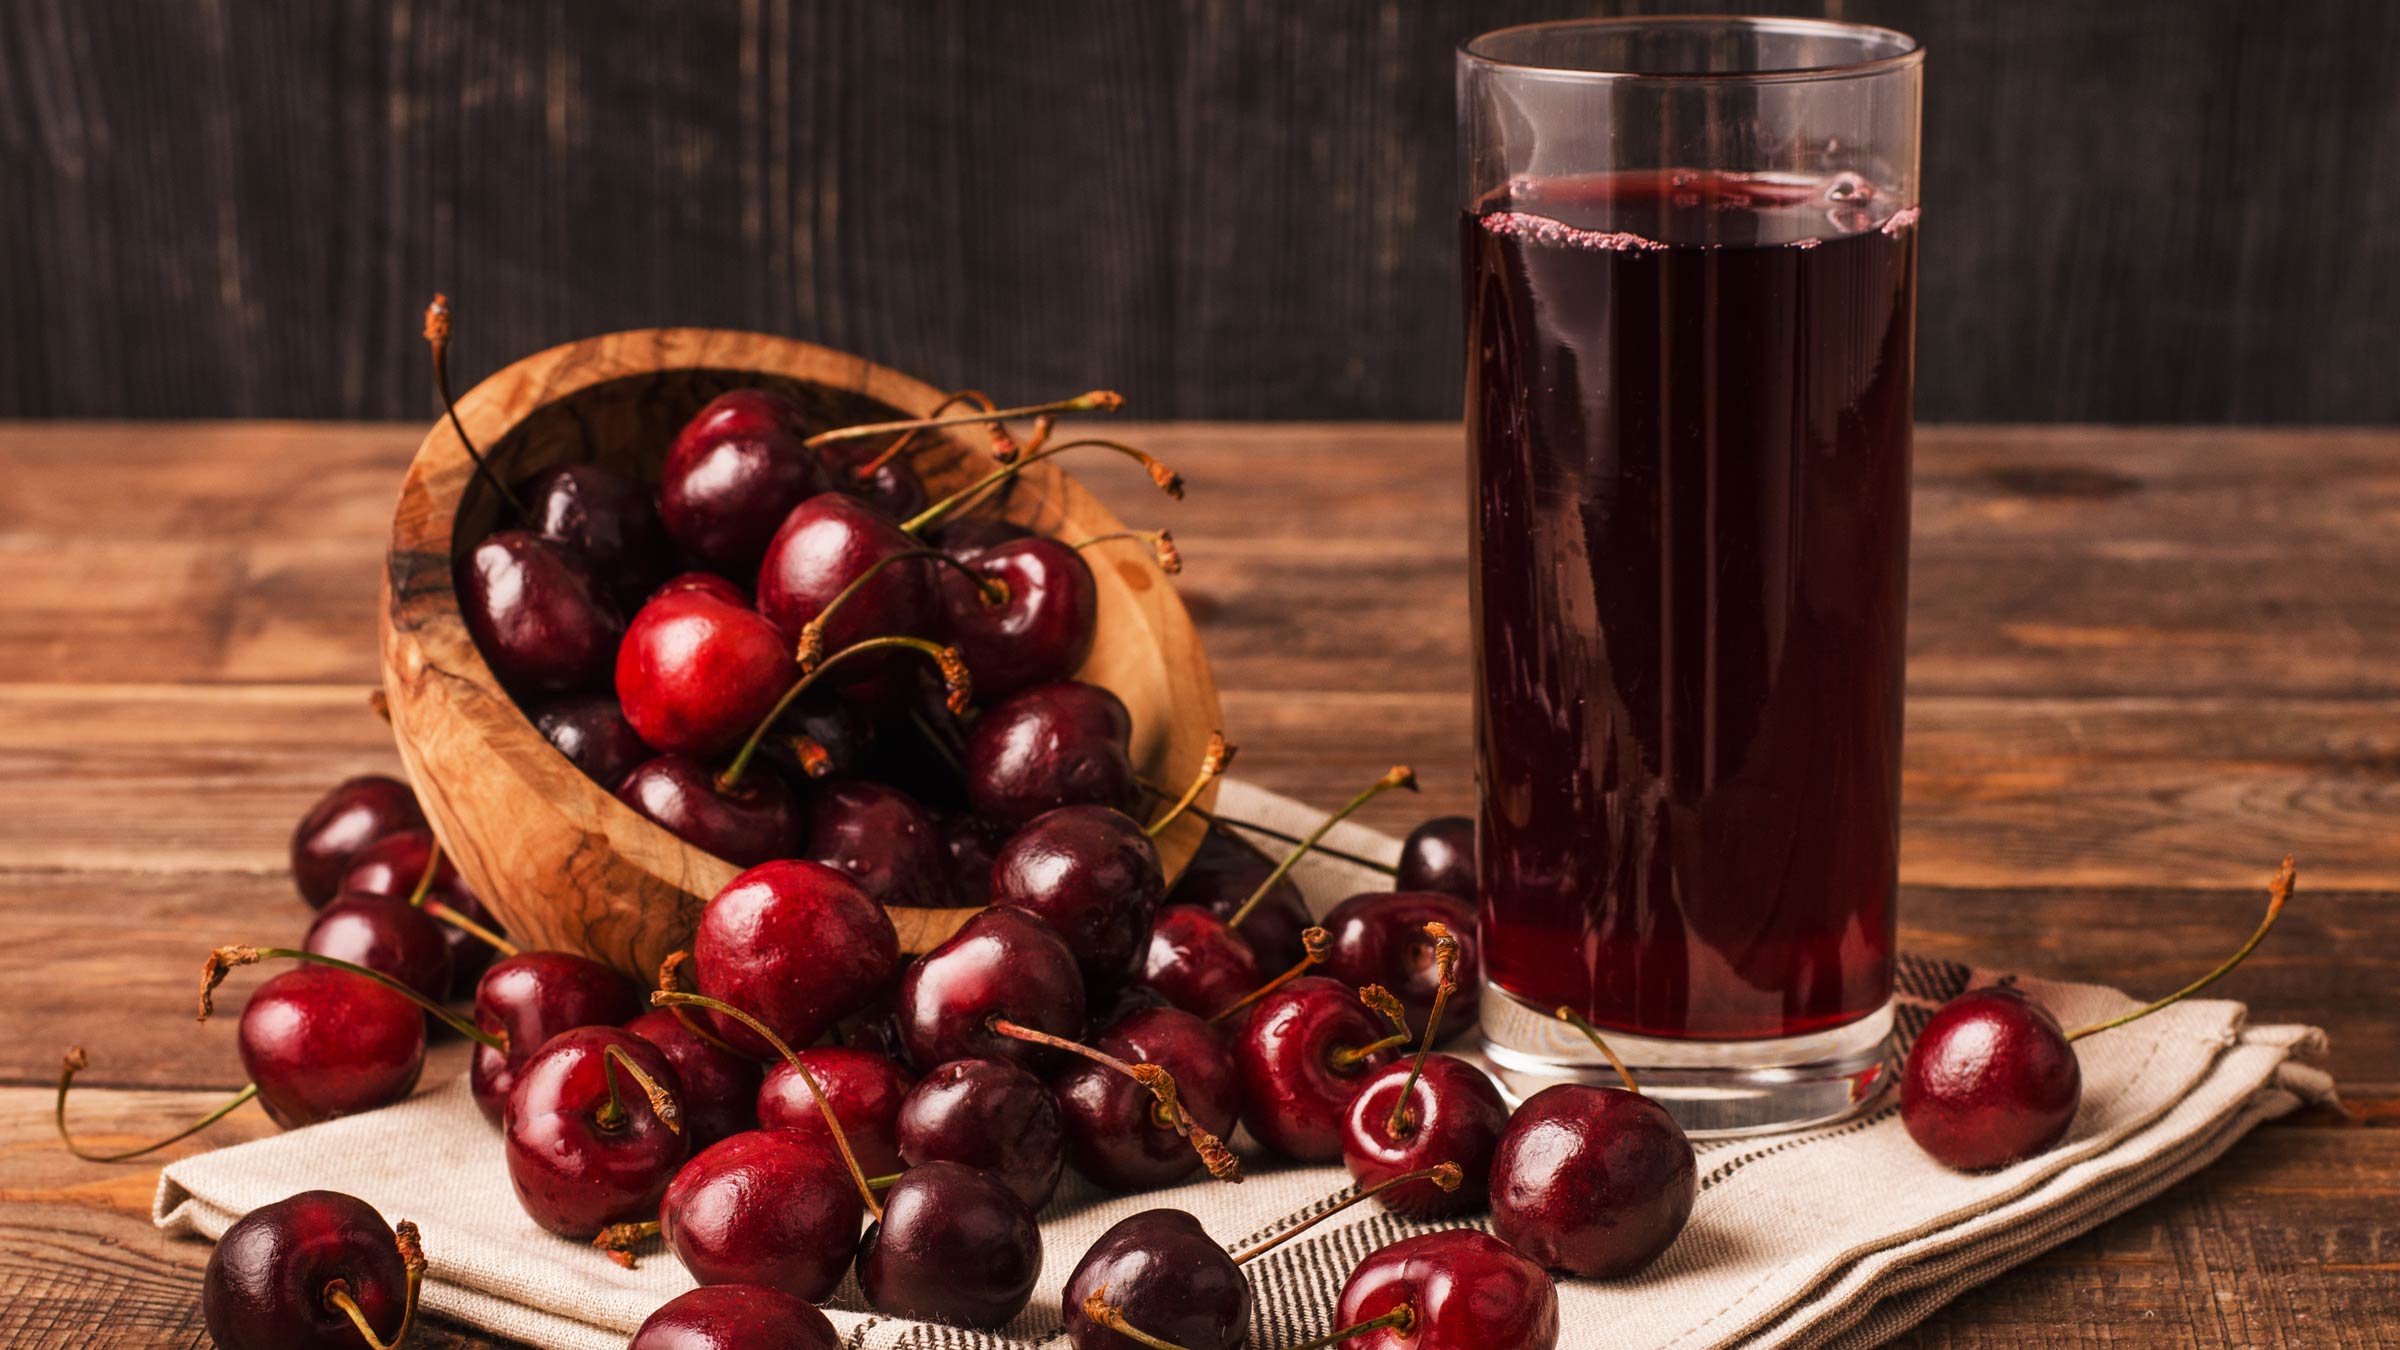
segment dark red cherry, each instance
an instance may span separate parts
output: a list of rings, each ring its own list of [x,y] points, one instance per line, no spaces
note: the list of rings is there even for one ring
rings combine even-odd
[[[917,1082],[902,1065],[884,1055],[848,1047],[814,1046],[794,1051],[825,1095],[861,1168],[869,1177],[889,1175],[904,1169],[898,1142],[898,1123],[903,1103]],[[823,1109],[790,1062],[779,1060],[769,1067],[755,1097],[758,1118],[763,1128],[783,1130],[817,1143],[829,1155],[836,1151]]]
[[[718,573],[703,571],[689,571],[675,575],[659,585],[647,599],[655,599],[678,593],[697,593],[711,596],[728,604],[746,608],[753,607],[752,596],[743,586]]]
[[[1324,1164],[1341,1159],[1341,1126],[1346,1107],[1369,1075],[1394,1059],[1394,1047],[1406,1039],[1368,1010],[1350,987],[1325,977],[1303,976],[1260,999],[1232,1035],[1235,1060],[1241,1078],[1245,1123],[1257,1139],[1290,1158]]]
[[[877,722],[859,704],[818,688],[804,691],[785,711],[761,742],[761,753],[794,783],[863,775],[872,762],[879,738]]]
[[[828,783],[809,797],[801,854],[847,875],[872,897],[883,904],[939,908],[951,905],[947,855],[934,820],[917,802],[899,789],[863,779]]]
[[[650,494],[633,478],[599,464],[560,465],[543,471],[518,489],[534,531],[580,557],[594,577],[622,611],[630,612],[667,574],[669,547],[666,533]]]
[[[429,830],[404,830],[384,837],[357,853],[342,880],[342,892],[351,895],[373,895],[404,901],[411,899],[434,853],[434,842]],[[486,942],[461,928],[437,921],[435,925],[449,953],[450,987],[446,993],[431,995],[437,998],[471,995],[473,984],[495,955]],[[465,919],[495,931],[501,926],[444,857],[435,868],[424,898],[444,903]]]
[[[1252,947],[1219,916],[1187,905],[1169,905],[1157,912],[1145,954],[1142,981],[1160,992],[1172,1005],[1204,1017],[1217,1015],[1265,982]]]
[[[587,1026],[559,1034],[525,1061],[510,1092],[503,1127],[506,1160],[512,1184],[526,1213],[542,1228],[569,1238],[589,1239],[611,1225],[639,1220],[655,1212],[666,1187],[689,1155],[688,1140],[660,1111],[672,1112],[681,1087],[667,1058],[646,1040],[618,1028]]]
[[[1901,1112],[1908,1134],[1930,1155],[1955,1169],[1977,1171],[1997,1168],[2047,1151],[2065,1137],[2081,1104],[2080,1064],[2063,1028],[2050,1012],[2013,987],[1987,987],[1968,991],[1939,1007],[1911,1047],[1901,1079]]]
[[[402,830],[425,828],[425,818],[408,784],[385,775],[364,775],[343,781],[320,798],[298,822],[290,843],[290,861],[295,884],[304,901],[321,908],[341,889],[342,878],[355,854],[382,837]]]
[[[780,395],[757,389],[736,389],[714,399],[681,429],[669,450],[660,481],[660,509],[666,529],[681,544],[717,569],[744,575],[754,569],[780,525],[795,506],[829,489],[832,483],[820,458],[803,444],[802,416],[798,406]]]
[[[964,767],[969,799],[976,814],[1006,827],[1020,827],[1047,811],[1066,805],[1089,804],[1108,806],[1129,814],[1140,805],[1140,785],[1130,756],[1131,717],[1121,700],[1103,687],[1071,681],[1027,688],[986,711],[976,722],[967,739]]]
[[[615,796],[690,845],[739,866],[751,866],[790,855],[800,839],[800,807],[791,790],[772,772],[748,772],[730,790],[719,785],[717,774],[699,761],[676,755],[661,755],[640,765],[617,786]]]
[[[793,1047],[810,1045],[841,1018],[865,1008],[899,969],[898,936],[884,908],[842,873],[818,863],[785,859],[755,866],[733,878],[703,910],[694,939],[694,970],[698,991],[753,1016]],[[746,1025],[710,1012],[710,1023],[729,1044],[763,1058],[775,1049]]]
[[[1336,1314],[1338,1326],[1355,1327],[1385,1319],[1399,1321],[1343,1340],[1346,1350],[1552,1350],[1559,1342],[1559,1307],[1554,1281],[1538,1264],[1504,1242],[1474,1229],[1452,1229],[1405,1238],[1375,1251],[1355,1268],[1344,1287]]]
[[[606,687],[624,624],[613,602],[603,596],[582,561],[548,541],[524,530],[503,530],[487,537],[456,563],[458,605],[479,650],[502,684],[520,696],[562,694]]]
[[[586,776],[612,790],[632,770],[657,752],[640,739],[613,694],[570,695],[533,708],[530,716],[537,730]]]
[[[679,1100],[685,1127],[695,1151],[758,1125],[757,1106],[762,1076],[759,1064],[709,1039],[669,1009],[652,1009],[624,1024],[625,1030],[653,1044],[675,1068],[682,1091]]]
[[[1063,1124],[1056,1096],[1037,1078],[1012,1062],[990,1059],[960,1059],[937,1066],[912,1088],[901,1106],[897,1120],[898,1150],[911,1167],[938,1160],[959,1163],[990,1173],[1009,1187],[1030,1210],[1039,1211],[1053,1195],[1063,1169]]]
[[[945,868],[954,905],[979,908],[991,904],[991,872],[1007,832],[964,812],[953,812],[937,818],[937,827],[946,859]]]
[[[1427,923],[1443,924],[1461,946],[1457,978],[1462,988],[1449,1002],[1443,1028],[1447,1037],[1475,1024],[1481,983],[1476,936],[1477,908],[1465,900],[1435,892],[1371,892],[1349,897],[1322,920],[1332,939],[1322,973],[1349,985],[1381,984],[1397,997],[1406,1011],[1412,1035],[1422,1036],[1440,981],[1434,958],[1434,944],[1425,932]]]
[[[984,580],[982,587],[957,569],[943,567],[937,575],[950,641],[960,649],[972,674],[978,699],[990,704],[1032,686],[1071,679],[1090,654],[1096,631],[1098,591],[1090,569],[1076,549],[1048,537],[1031,537],[978,550],[962,559],[962,566]]]
[[[1429,1183],[1414,1183],[1387,1191],[1379,1198],[1388,1210],[1413,1218],[1434,1218],[1474,1212],[1486,1205],[1492,1161],[1509,1119],[1509,1107],[1488,1075],[1473,1064],[1450,1055],[1429,1055],[1412,1085],[1410,1063],[1389,1064],[1369,1077],[1345,1111],[1341,1140],[1344,1162],[1362,1187],[1446,1161],[1459,1165],[1463,1183],[1448,1193]],[[1393,1116],[1406,1090],[1406,1105],[1396,1130]]]
[[[1451,895],[1472,903],[1479,897],[1473,820],[1462,815],[1432,818],[1415,827],[1403,842],[1394,889],[1401,891],[1431,891]]]
[[[1640,1271],[1671,1245],[1689,1218],[1698,1190],[1695,1152],[1681,1128],[1657,1102],[1635,1091],[1569,1083],[1548,1087],[1524,1102],[1513,1116],[1494,1155],[1490,1183],[1493,1233],[1545,1267],[1596,1279]]]
[[[269,977],[252,993],[241,1015],[237,1040],[241,1062],[268,1116],[283,1128],[290,1129],[389,1105],[408,1096],[420,1078],[426,1047],[425,1016],[414,1002],[364,977],[324,966],[303,965]]]
[[[926,509],[929,497],[920,475],[903,459],[895,458],[880,464],[872,464],[884,448],[868,440],[830,442],[819,450],[837,490],[859,498],[894,520],[907,520]]]
[[[790,1130],[764,1129],[735,1134],[696,1155],[675,1174],[659,1207],[659,1224],[669,1248],[700,1284],[754,1284],[812,1302],[829,1297],[847,1273],[857,1246],[865,1206],[845,1164],[829,1144]]]
[[[411,1317],[414,1289],[407,1272],[410,1261],[422,1263],[413,1226],[404,1222],[398,1235],[365,1201],[334,1191],[312,1189],[257,1207],[229,1226],[212,1251],[203,1278],[202,1315],[218,1350],[356,1350],[363,1342],[342,1304],[347,1301],[382,1340],[396,1345]]]
[[[1017,909],[992,908],[975,914],[948,940],[910,966],[901,981],[896,1012],[903,1041],[912,1062],[922,1065],[967,1058],[1003,1058],[1038,1072],[1057,1064],[1061,1052],[1003,1035],[991,1025],[998,1018],[1072,1041],[1085,1030],[1086,994],[1073,954],[1055,932],[1039,920]]]
[[[1163,1187],[1191,1176],[1203,1163],[1189,1139],[1166,1118],[1150,1090],[1106,1065],[1079,1058],[1053,1080],[1066,1130],[1068,1160],[1079,1173],[1106,1188],[1123,1191]],[[1230,1137],[1242,1108],[1241,1085],[1229,1050],[1208,1022],[1175,1008],[1134,1012],[1091,1040],[1092,1048],[1128,1063],[1155,1063],[1174,1077],[1180,1109],[1195,1123],[1219,1139]]]
[[[472,1018],[479,1029],[506,1037],[507,1054],[478,1045],[470,1063],[470,1089],[485,1117],[498,1125],[503,1119],[505,1104],[522,1065],[554,1037],[569,1030],[589,1026],[619,1027],[640,1014],[644,1006],[639,991],[618,972],[582,956],[556,951],[529,951],[497,961],[477,983]]]
[[[1202,908],[1222,919],[1231,919],[1274,871],[1276,861],[1231,830],[1213,822],[1167,897],[1167,903]],[[1283,970],[1300,961],[1305,953],[1300,934],[1314,922],[1300,891],[1288,876],[1277,878],[1274,885],[1235,931],[1253,951],[1260,970]]]
[[[865,638],[892,635],[928,637],[938,633],[939,608],[928,558],[898,556],[923,548],[890,518],[852,497],[831,493],[806,500],[792,511],[775,535],[760,566],[757,589],[759,610],[785,633],[797,634],[877,564],[895,558],[865,581],[823,628],[823,652],[837,652]],[[842,687],[855,689],[896,665],[877,654],[845,664]]]
[[[319,913],[304,937],[303,950],[333,957],[391,976],[437,1002],[448,997],[452,979],[450,947],[444,931],[448,927],[405,901],[372,894],[345,893]]]
[[[731,1284],[699,1287],[675,1297],[647,1318],[629,1343],[628,1350],[840,1350],[841,1338],[825,1315],[811,1303],[774,1289]]]
[[[626,718],[643,741],[662,752],[706,759],[737,748],[769,713],[798,672],[793,641],[758,613],[694,589],[658,597],[643,606],[628,626],[615,662],[615,687]]]
[[[996,856],[989,874],[990,903],[1020,909],[1039,917],[1065,940],[1082,970],[1088,988],[1114,988],[1140,974],[1165,884],[1157,849],[1140,824],[1112,807],[1077,805],[1046,812],[1011,835]]]
[[[1179,1209],[1144,1210],[1117,1222],[1092,1244],[1069,1276],[1062,1299],[1069,1341],[1075,1350],[1136,1350],[1138,1343],[1092,1320],[1086,1307],[1097,1293],[1131,1326],[1152,1337],[1187,1350],[1233,1350],[1243,1344],[1251,1323],[1253,1295],[1243,1271],[1193,1215]]]
[[[958,1163],[935,1161],[912,1168],[884,1194],[882,1218],[868,1229],[859,1249],[856,1274],[872,1306],[887,1315],[979,1328],[1004,1326],[1026,1307],[1042,1265],[1042,1240],[1032,1212],[1011,1188],[992,1175]]]
[[[930,543],[953,556],[965,559],[1010,542],[1038,537],[1035,532],[1013,522],[993,516],[962,516],[952,518],[934,527],[927,536]]]

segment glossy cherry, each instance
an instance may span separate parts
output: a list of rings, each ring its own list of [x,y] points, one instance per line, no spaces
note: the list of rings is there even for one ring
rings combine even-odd
[[[1351,1099],[1372,1073],[1395,1058],[1395,1048],[1410,1039],[1389,1015],[1380,1021],[1348,986],[1322,976],[1304,976],[1260,999],[1232,1034],[1235,1061],[1242,1081],[1245,1123],[1259,1140],[1284,1155],[1300,1161],[1326,1163],[1341,1159],[1341,1122]]]
[[[526,1213],[541,1227],[566,1237],[588,1240],[610,1226],[654,1214],[666,1188],[689,1155],[689,1141],[681,1130],[677,1102],[680,1086],[670,1061],[651,1043],[619,1028],[586,1026],[557,1035],[524,1062],[509,1093],[503,1129],[506,1161],[513,1187]]]
[[[1263,975],[1253,948],[1224,919],[1197,907],[1179,904],[1162,907],[1154,920],[1144,958],[1142,980],[1177,1007],[1202,1016],[1216,1016],[1261,984]]]
[[[408,784],[384,775],[365,775],[344,780],[315,802],[296,826],[290,844],[290,861],[295,885],[306,902],[320,908],[340,890],[343,875],[356,853],[377,840],[401,830],[425,828],[425,818]]]
[[[212,1341],[221,1350],[356,1350],[364,1346],[395,1349],[409,1338],[425,1263],[414,1224],[403,1221],[396,1231],[366,1202],[336,1191],[311,1189],[256,1208],[229,1226],[211,1253],[203,1276],[202,1313]]]
[[[1221,919],[1230,919],[1275,872],[1275,861],[1228,827],[1212,821],[1193,856],[1168,893],[1166,903],[1204,909]],[[1302,958],[1301,932],[1314,922],[1300,890],[1288,877],[1277,877],[1236,932],[1251,949],[1259,970],[1280,970]]]
[[[1242,1108],[1241,1085],[1229,1050],[1210,1024],[1190,1013],[1171,1008],[1133,1012],[1091,1040],[1091,1049],[1130,1064],[1154,1065],[1171,1075],[1176,1106],[1171,1111],[1150,1087],[1104,1063],[1079,1058],[1052,1081],[1065,1127],[1068,1161],[1080,1174],[1107,1188],[1123,1191],[1163,1187],[1189,1177],[1204,1165],[1206,1142],[1196,1151],[1193,1125],[1215,1142],[1231,1136]]]
[[[837,490],[859,498],[882,513],[896,520],[906,519],[925,509],[929,501],[923,479],[905,459],[883,457],[881,450],[867,442],[829,443],[818,452],[827,465],[828,473]]]
[[[728,603],[711,594],[689,589],[657,597],[642,606],[627,628],[615,661],[615,688],[626,718],[642,741],[662,752],[706,759],[736,748],[772,709],[797,672],[793,640],[753,609]]]
[[[1445,1160],[1459,1166],[1462,1184],[1450,1192],[1422,1185],[1390,1189],[1382,1196],[1385,1208],[1414,1218],[1431,1218],[1471,1212],[1487,1203],[1492,1162],[1510,1110],[1489,1075],[1463,1059],[1429,1053],[1444,1027],[1444,1014],[1459,999],[1463,944],[1444,925],[1434,921],[1423,935],[1433,943],[1438,982],[1435,1003],[1411,1063],[1388,1065],[1368,1078],[1345,1111],[1341,1140],[1344,1162],[1358,1183],[1368,1185]]]
[[[1071,681],[1030,687],[989,708],[976,722],[966,741],[964,768],[969,799],[977,815],[1007,827],[1020,827],[1049,810],[1080,803],[1107,806],[1129,814],[1139,806],[1140,787],[1130,755],[1131,715],[1114,693],[1095,685]]]
[[[1472,903],[1478,899],[1474,820],[1465,816],[1445,816],[1427,820],[1411,831],[1402,844],[1394,888],[1401,892],[1428,891],[1444,893]]]
[[[537,706],[528,713],[537,730],[586,776],[611,790],[636,767],[658,752],[641,740],[612,693],[568,695]]]
[[[1045,923],[1017,909],[992,908],[975,914],[949,939],[910,966],[901,979],[896,1010],[901,1037],[912,1062],[929,1066],[963,1058],[1001,1058],[1038,1072],[1058,1064],[1061,1052],[1002,1034],[994,1024],[1002,1020],[1070,1040],[1084,1033],[1087,1009],[1085,988],[1071,950]]]
[[[789,398],[761,389],[736,389],[716,397],[679,431],[669,450],[660,482],[660,511],[667,531],[680,543],[715,568],[743,575],[754,569],[783,520],[795,506],[827,490],[833,483],[818,455],[802,444],[802,412]]]
[[[977,1058],[954,1060],[934,1067],[908,1092],[895,1121],[900,1155],[909,1166],[946,1160],[986,1171],[1005,1183],[1032,1210],[1039,1211],[1053,1195],[1063,1169],[1064,1127],[1057,1098],[1043,1082],[1010,1061]]]
[[[1440,892],[1371,892],[1352,896],[1330,911],[1321,922],[1332,938],[1323,974],[1351,985],[1379,984],[1391,991],[1406,1011],[1412,1035],[1422,1037],[1441,981],[1425,926],[1440,923],[1461,947],[1457,977],[1465,992],[1450,1002],[1444,1026],[1450,1037],[1476,1024],[1481,981],[1476,928],[1479,913],[1471,903]]]
[[[503,530],[486,537],[457,561],[455,578],[459,606],[480,652],[503,684],[520,697],[572,693],[606,686],[624,625],[614,603],[603,595],[583,562],[549,541],[524,530]]]
[[[674,1174],[658,1209],[660,1229],[670,1250],[702,1285],[744,1284],[773,1289],[813,1302],[829,1297],[849,1270],[864,1213],[862,1198],[838,1152],[826,1141],[789,1130],[768,1128],[735,1134],[697,1154]]]
[[[517,489],[527,509],[531,529],[579,557],[621,611],[630,612],[668,574],[668,538],[650,494],[633,478],[598,463],[561,465],[543,471]]]
[[[949,858],[934,819],[908,793],[867,779],[829,782],[808,797],[801,855],[845,873],[867,893],[882,904],[938,908],[950,905]]]
[[[287,1129],[370,1110],[404,1099],[414,1088],[422,1071],[426,1039],[424,1015],[416,1005],[391,990],[340,970],[306,965],[271,976],[250,995],[239,1021],[238,1046],[242,1064],[271,1120]]]
[[[813,1046],[796,1050],[794,1056],[815,1079],[825,1105],[789,1061],[769,1066],[754,1098],[761,1128],[785,1130],[834,1152],[824,1106],[829,1105],[863,1171],[874,1177],[900,1172],[905,1164],[898,1142],[901,1111],[916,1082],[902,1065],[882,1054],[840,1046]]]
[[[792,511],[775,535],[760,566],[757,593],[759,611],[786,633],[796,634],[840,598],[841,610],[829,616],[822,632],[822,651],[833,652],[869,638],[885,636],[929,637],[938,632],[939,610],[930,560],[920,556],[922,546],[893,520],[854,498],[831,492],[805,501]],[[892,664],[876,659],[846,674],[844,687],[857,688]]]
[[[430,831],[418,829],[389,834],[356,854],[340,886],[345,895],[370,895],[405,901],[437,901],[462,918],[497,934],[499,924],[445,858],[440,858]],[[435,924],[449,952],[450,990],[444,997],[469,995],[476,980],[495,954],[488,942],[461,927],[445,922]]]
[[[682,1090],[679,1099],[684,1125],[696,1151],[735,1134],[758,1127],[758,1105],[762,1075],[758,1063],[723,1046],[669,1009],[652,1009],[625,1023],[623,1029],[653,1044],[674,1067]]]
[[[999,851],[988,874],[991,903],[1020,909],[1042,919],[1065,941],[1076,958],[1089,988],[1112,988],[1140,974],[1165,884],[1157,848],[1141,824],[1111,807],[1079,804],[1048,811],[1010,835]]]
[[[798,843],[801,822],[800,805],[791,790],[774,773],[749,772],[730,788],[721,785],[718,774],[699,761],[676,755],[662,755],[642,763],[615,788],[615,796],[690,845],[742,867],[789,856]]]
[[[334,957],[389,975],[434,1001],[448,997],[452,984],[451,948],[443,925],[404,898],[395,899],[373,894],[345,893],[319,913],[301,943],[305,950]]]
[[[1026,1307],[1041,1269],[1043,1244],[1031,1209],[999,1178],[959,1163],[935,1160],[912,1168],[884,1194],[880,1219],[869,1228],[859,1248],[856,1274],[871,1304],[883,1314],[981,1328],[1004,1326]]]
[[[1551,1350],[1559,1343],[1559,1307],[1554,1280],[1534,1261],[1495,1237],[1472,1229],[1453,1229],[1401,1239],[1372,1253],[1354,1269],[1343,1290],[1335,1317],[1348,1332],[1339,1342],[1350,1350]]]
[[[884,908],[843,873],[818,863],[786,859],[754,867],[732,878],[703,911],[694,940],[694,975],[698,991],[751,1014],[792,1045],[805,1045],[821,1037],[838,1019],[864,1008],[899,969],[898,936]],[[774,1048],[744,1024],[712,1014],[712,1026],[730,1045],[763,1057]]]
[[[472,1016],[477,1028],[505,1039],[506,1051],[478,1045],[470,1063],[470,1090],[486,1119],[501,1124],[507,1100],[523,1064],[556,1036],[578,1027],[620,1027],[644,1011],[639,991],[615,970],[578,955],[556,951],[528,951],[497,961],[477,983]]]
[[[943,568],[938,580],[948,639],[963,652],[981,696],[995,702],[1028,687],[1071,679],[1089,656],[1096,633],[1098,590],[1090,568],[1075,549],[1056,540],[1037,536],[980,548],[958,556],[971,576]]]
[[[628,1345],[628,1350],[840,1350],[841,1338],[829,1320],[811,1303],[778,1290],[733,1284],[700,1287],[683,1293],[655,1310],[642,1324]]]

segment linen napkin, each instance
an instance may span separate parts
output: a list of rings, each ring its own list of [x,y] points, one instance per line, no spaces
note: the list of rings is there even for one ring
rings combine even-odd
[[[1959,1292],[2150,1198],[2214,1159],[2258,1123],[2335,1095],[2316,1028],[2247,1025],[2241,1004],[2197,999],[2079,1044],[2085,1100],[2067,1140],[2045,1155],[1987,1175],[1959,1175],[1926,1158],[1906,1137],[1890,1095],[1866,1114],[1822,1129],[1697,1144],[1702,1190],[1686,1232],[1652,1268],[1629,1280],[1560,1280],[1562,1345],[1597,1350],[1698,1350],[1736,1344],[1801,1347],[1871,1345],[1903,1331]],[[392,1107],[177,1161],[163,1171],[153,1213],[160,1228],[215,1239],[244,1212],[306,1188],[337,1188],[420,1226],[431,1263],[423,1300],[433,1311],[542,1348],[617,1350],[654,1308],[692,1285],[682,1267],[653,1241],[630,1272],[594,1250],[538,1230],[515,1203],[495,1136],[458,1080]],[[827,1307],[847,1346],[870,1350],[1033,1346],[1057,1337],[1062,1285],[1090,1243],[1115,1221],[1150,1207],[1183,1207],[1230,1248],[1256,1241],[1348,1193],[1343,1169],[1273,1164],[1244,1138],[1245,1184],[1202,1181],[1164,1192],[1112,1197],[1070,1175],[1043,1216],[1044,1272],[1030,1308],[1003,1333],[972,1333],[878,1316],[848,1281]],[[1248,1266],[1257,1295],[1249,1345],[1269,1350],[1327,1332],[1347,1272],[1378,1246],[1437,1226],[1392,1217],[1369,1204],[1354,1208]],[[1940,1001],[2001,974],[1904,956],[1898,1035],[1911,1037]],[[2114,990],[2020,977],[2015,982],[2072,1027],[2135,1005]],[[1314,854],[1293,874],[1319,913],[1358,891],[1389,887],[1376,872]],[[1322,819],[1311,808],[1240,782],[1227,782],[1219,806],[1228,815],[1300,832]],[[1346,823],[1328,841],[1360,856],[1392,857],[1393,839]]]

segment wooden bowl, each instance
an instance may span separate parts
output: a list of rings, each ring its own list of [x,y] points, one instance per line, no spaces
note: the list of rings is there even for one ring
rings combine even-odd
[[[406,474],[395,513],[380,625],[386,692],[398,748],[437,837],[475,891],[523,945],[581,951],[646,980],[666,954],[687,945],[701,908],[739,869],[678,839],[625,805],[556,752],[499,684],[466,630],[453,585],[453,555],[494,528],[501,512],[445,420],[430,429]],[[709,399],[733,387],[764,386],[794,397],[824,426],[928,415],[942,394],[922,382],[839,351],[773,336],[693,328],[612,333],[521,359],[475,386],[456,405],[467,432],[512,482],[559,463],[600,460],[654,484],[674,432]],[[1099,589],[1098,641],[1079,677],[1114,690],[1133,714],[1133,759],[1147,780],[1186,782],[1221,720],[1217,692],[1194,628],[1175,589],[1137,545],[1088,553]],[[1047,460],[1030,467],[1000,503],[1008,519],[1072,541],[1123,528],[1117,518]],[[953,433],[911,456],[936,498],[992,469],[979,434]],[[905,952],[924,952],[954,932],[973,909],[891,907]],[[1171,879],[1187,863],[1205,827],[1188,814],[1157,841]]]

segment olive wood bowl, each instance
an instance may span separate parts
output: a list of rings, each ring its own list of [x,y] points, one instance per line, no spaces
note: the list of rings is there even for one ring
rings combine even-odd
[[[398,749],[437,837],[466,879],[522,945],[580,951],[644,979],[689,940],[700,910],[739,869],[680,841],[585,776],[547,742],[498,682],[465,628],[453,582],[453,557],[501,524],[501,502],[480,482],[448,421],[438,421],[423,439],[399,491],[379,624],[387,701]],[[764,334],[674,328],[618,332],[557,347],[519,360],[484,380],[457,402],[457,417],[504,478],[517,482],[555,464],[600,460],[654,485],[674,433],[711,397],[738,386],[765,386],[798,399],[818,426],[928,416],[943,394],[913,378],[836,350]],[[1097,642],[1079,677],[1115,691],[1133,715],[1133,758],[1144,778],[1161,785],[1189,780],[1221,718],[1217,691],[1191,619],[1172,585],[1138,545],[1087,552],[1099,590]],[[1072,542],[1124,526],[1051,460],[1031,465],[997,502],[999,515]],[[922,439],[912,459],[935,499],[996,467],[974,427]],[[951,934],[974,909],[891,906],[904,952],[925,952]],[[1187,814],[1157,840],[1170,880],[1189,862],[1205,824]]]

